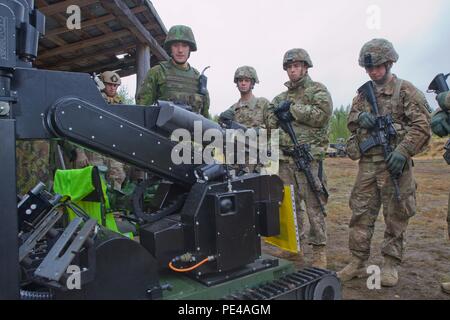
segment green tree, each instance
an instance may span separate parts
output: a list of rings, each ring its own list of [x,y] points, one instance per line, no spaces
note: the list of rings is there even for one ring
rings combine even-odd
[[[336,143],[338,138],[343,138],[346,140],[350,137],[350,133],[347,127],[347,120],[350,108],[350,106],[346,107],[342,106],[338,109],[335,109],[333,113],[332,117],[330,121],[330,135],[329,135],[331,143]]]
[[[135,100],[128,92],[127,87],[123,86],[121,86],[118,91],[117,93],[121,98],[124,104],[134,105],[135,104]]]

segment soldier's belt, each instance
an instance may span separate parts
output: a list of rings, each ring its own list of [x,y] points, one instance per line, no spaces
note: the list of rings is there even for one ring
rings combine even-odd
[[[385,162],[383,154],[376,154],[374,155],[362,155],[360,162]]]
[[[284,156],[293,157],[294,152],[293,149],[282,149],[281,147],[281,152]],[[312,155],[314,159],[315,160],[319,159],[321,157],[320,154],[316,153],[312,154]]]

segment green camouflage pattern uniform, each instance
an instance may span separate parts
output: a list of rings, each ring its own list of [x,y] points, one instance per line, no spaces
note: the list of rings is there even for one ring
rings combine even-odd
[[[450,110],[450,91],[447,92],[442,94],[440,94],[438,98],[439,98],[438,102],[442,109],[438,109],[433,116],[433,117],[439,113],[448,112],[444,110]],[[449,195],[448,208],[447,221],[448,227],[450,231],[450,193]],[[450,133],[450,132],[448,133],[449,135]]]
[[[234,121],[248,128],[261,128],[265,129],[265,124],[266,114],[268,110],[270,103],[266,98],[260,97],[256,97],[252,95],[251,99],[247,101],[243,101],[239,100],[228,109],[234,112]],[[260,172],[260,165],[252,164],[247,164],[245,170],[249,172]]]
[[[443,104],[447,110],[450,110],[450,92],[447,92],[447,93],[444,100]],[[450,193],[449,195],[448,208],[447,222],[450,226]]]
[[[300,144],[310,144],[311,152],[315,160],[312,163],[312,170],[317,186],[321,186],[319,178],[319,162],[325,158],[325,151],[328,145],[328,135],[329,123],[333,110],[331,95],[323,84],[313,81],[308,74],[295,83],[290,81],[284,84],[289,89],[275,97],[268,112],[267,127],[271,129],[279,128],[278,121],[273,111],[282,101],[288,100],[293,102],[290,110],[295,120],[291,123]],[[304,174],[298,171],[293,160],[290,156],[283,155],[282,151],[292,149],[293,145],[289,137],[284,131],[280,130],[280,160],[279,175],[286,185],[293,185],[296,193],[295,201],[297,210],[296,214],[299,228],[302,232],[304,223],[301,211],[303,204],[309,219],[310,229],[308,243],[319,246],[326,245],[327,239],[325,218],[315,197],[308,184]],[[324,170],[322,170],[322,183],[327,186],[327,179]],[[327,200],[322,196],[322,205],[326,205]]]
[[[439,96],[439,101],[438,101],[440,106],[442,106],[448,110],[450,110],[450,91],[443,93],[440,95]]]
[[[383,206],[383,213],[386,226],[382,248],[382,256],[388,256],[401,262],[403,257],[405,245],[405,234],[409,220],[416,212],[416,183],[412,169],[413,163],[411,158],[425,149],[429,143],[431,135],[429,107],[423,93],[407,81],[398,79],[394,74],[393,79],[381,87],[374,84],[380,115],[391,114],[397,133],[397,138],[392,147],[406,157],[407,162],[399,183],[401,198],[400,204],[396,199],[393,184],[385,163],[381,146],[374,147],[359,159],[359,169],[354,187],[352,191],[349,203],[352,213],[350,224],[349,247],[352,254],[362,260],[367,260],[370,255],[370,247],[375,225],[381,206]],[[361,93],[354,98],[348,120],[348,128],[359,144],[370,136],[369,130],[360,127],[358,120],[359,116],[362,112],[371,112],[371,106]]]
[[[199,94],[199,79],[200,73],[188,64],[188,68],[184,69],[172,61],[162,62],[150,70],[139,92],[137,100],[140,105],[150,105],[154,104],[159,100],[171,101],[180,104],[186,104],[192,107],[194,112],[201,114],[208,118],[210,100],[209,94],[203,95]]]
[[[80,148],[78,148],[78,153],[84,153],[88,160],[90,165],[97,166],[104,166],[108,168],[106,175],[106,179],[114,190],[121,190],[122,185],[126,178],[126,169],[124,164],[116,160],[100,154]],[[116,95],[113,97],[108,97],[103,91],[102,94],[108,104],[121,104],[122,100],[120,96]]]
[[[450,123],[450,91],[439,94],[437,97],[438,102],[441,109],[438,109],[433,116],[433,125],[435,122],[439,123],[446,120],[449,125]],[[434,133],[440,136],[444,136],[444,134],[450,135],[450,131],[444,127],[439,128],[432,126],[433,131],[440,131]],[[449,195],[447,219],[447,232],[450,238],[450,195]],[[441,287],[445,293],[450,293],[449,289],[450,283],[448,282],[441,283]],[[444,116],[443,113],[447,113]]]
[[[117,94],[113,97],[111,97],[107,96],[105,92],[102,92],[102,96],[108,104],[123,104],[123,102],[122,98],[118,95]]]
[[[33,188],[38,182],[42,182],[50,188],[51,180],[51,170],[49,166],[50,160],[50,145],[49,141],[39,140],[33,141],[16,141],[16,158],[17,194],[25,194]]]
[[[154,67],[150,70],[138,93],[137,102],[142,105],[150,105],[154,104],[159,100],[171,101],[177,104],[182,104],[191,106],[193,112],[201,114],[206,117],[209,117],[209,107],[210,103],[209,94],[207,91],[204,95],[200,93],[200,85],[199,81],[200,73],[186,62],[186,66],[177,65],[173,59],[169,61],[165,61]],[[190,27],[182,25],[175,25],[170,28],[164,43],[165,50],[171,55],[172,45],[181,42],[188,44],[191,52],[197,51],[197,44],[193,33]]]
[[[239,123],[243,125],[248,128],[257,128],[255,127],[263,128],[265,127],[264,122],[265,117],[266,119],[266,114],[269,107],[270,103],[266,98],[253,96],[249,101],[238,101],[229,109],[234,111],[235,115],[234,121]]]

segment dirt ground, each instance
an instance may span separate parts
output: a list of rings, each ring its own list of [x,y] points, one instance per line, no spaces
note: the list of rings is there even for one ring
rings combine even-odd
[[[450,299],[450,296],[441,292],[439,284],[443,281],[450,281],[450,241],[448,240],[446,218],[448,200],[450,188],[450,168],[443,159],[441,154],[433,151],[433,155],[429,155],[415,159],[415,172],[418,185],[417,200],[417,214],[410,221],[406,237],[407,242],[404,262],[399,269],[399,284],[394,288],[382,288],[378,290],[368,290],[365,278],[352,280],[343,285],[343,299]],[[327,226],[328,230],[328,269],[339,271],[345,265],[349,258],[348,243],[348,224],[351,214],[348,204],[349,197],[357,172],[357,163],[345,158],[330,158],[325,161],[326,165],[330,195],[328,210]],[[381,246],[384,230],[384,223],[382,213],[379,214],[372,243],[371,257],[368,264],[382,266]],[[306,245],[305,261],[294,261],[300,267],[308,264],[312,250]],[[264,251],[273,254],[278,255],[281,251],[271,246],[264,246]]]

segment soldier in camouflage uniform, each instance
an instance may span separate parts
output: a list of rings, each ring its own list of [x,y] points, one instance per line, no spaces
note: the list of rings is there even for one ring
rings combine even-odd
[[[370,246],[376,220],[382,205],[386,227],[382,249],[384,262],[381,273],[381,285],[386,286],[395,286],[398,282],[398,265],[402,262],[405,245],[405,234],[409,220],[416,212],[416,183],[414,178],[412,157],[425,149],[430,140],[430,109],[422,92],[407,81],[397,78],[391,71],[392,66],[398,59],[398,55],[390,42],[384,39],[373,39],[364,45],[360,52],[359,65],[364,68],[373,82],[380,115],[391,114],[398,135],[392,145],[394,150],[385,162],[381,146],[374,147],[361,156],[359,145],[369,137],[376,123],[376,118],[371,111],[371,107],[363,94],[359,94],[354,98],[348,120],[348,127],[352,134],[349,140],[347,150],[350,157],[354,160],[359,159],[359,170],[349,203],[353,213],[350,222],[349,247],[351,254],[351,262],[337,274],[343,282],[365,274],[364,266],[370,255]],[[400,174],[399,183],[401,202],[397,200],[390,172],[394,175]]]
[[[200,86],[199,81],[200,73],[187,62],[191,52],[195,52],[197,48],[196,42],[191,28],[181,25],[176,25],[170,29],[164,44],[164,47],[171,57],[171,61],[165,61],[154,67],[150,70],[138,94],[137,102],[142,105],[149,105],[154,104],[159,100],[171,101],[175,103],[191,106],[193,112],[201,114],[207,118],[209,114],[209,94],[202,95],[199,91]]]
[[[264,121],[266,117],[265,114],[267,111],[270,103],[266,98],[260,97],[255,97],[252,92],[255,84],[260,83],[255,69],[250,66],[242,66],[235,71],[234,82],[236,84],[241,96],[238,102],[237,102],[227,110],[220,115],[219,120],[232,120],[248,128],[265,128]],[[260,166],[252,164],[247,166],[245,170],[249,172],[260,172]]]
[[[17,184],[17,192],[22,195],[27,193],[29,191],[39,182],[43,182],[50,188],[51,174],[52,170],[49,168],[50,156],[50,145],[48,141],[38,140],[36,141],[16,141],[16,154],[17,164],[16,168]]]
[[[439,94],[437,97],[438,102],[441,109],[436,111],[432,118],[431,126],[433,133],[441,137],[446,137],[444,136],[450,135],[450,91]],[[442,289],[445,293],[450,294],[450,282],[446,282],[441,284]],[[450,236],[450,196],[449,197],[447,221],[449,238]]]
[[[106,167],[108,171],[106,177],[111,186],[115,190],[121,190],[122,184],[125,180],[126,176],[125,168],[124,164],[118,161],[97,153],[85,150],[79,147],[74,151],[76,152],[75,167],[78,168],[82,168],[89,165],[94,165],[98,167]],[[117,94],[117,90],[121,83],[120,77],[116,72],[106,71],[101,74],[100,78],[106,87],[102,91],[102,95],[108,104],[121,104],[123,99]]]
[[[119,75],[115,72],[111,71],[106,71],[101,74],[100,79],[103,83],[105,87],[102,91],[102,95],[108,104],[121,104],[123,103],[122,99],[117,93],[118,88],[121,84],[121,80]]]
[[[328,128],[333,109],[331,95],[323,84],[313,81],[307,72],[313,65],[308,53],[302,49],[291,49],[284,54],[283,65],[290,80],[285,84],[288,90],[275,97],[272,102],[268,114],[267,127],[271,129],[279,127],[278,119],[272,111],[286,101],[292,102],[290,109],[293,118],[292,125],[298,140],[302,144],[309,144],[314,159],[311,165],[316,184],[326,186],[326,177],[322,163],[328,143]],[[308,184],[305,175],[298,170],[289,152],[294,146],[286,132],[280,131],[280,165],[279,174],[286,185],[293,185],[295,189],[295,200],[297,209],[296,213],[299,227],[303,225],[300,209],[304,201],[310,225],[308,244],[312,245],[313,250],[312,265],[317,267],[326,268],[327,263],[326,254],[327,235],[325,217],[315,196]],[[323,195],[320,200],[325,208],[327,200]]]
[[[56,148],[56,143],[45,141],[17,141],[16,145],[17,161],[18,192],[22,194],[26,193],[40,181],[44,182],[48,187],[50,185],[55,168]],[[98,154],[86,151],[80,147],[74,148],[70,143],[66,142],[61,145],[70,153],[75,151],[74,167],[79,168],[84,167],[90,164],[108,166],[110,171],[108,175],[114,183],[117,189],[125,178],[123,164],[111,159],[109,160]],[[121,83],[120,77],[117,73],[110,71],[103,72],[100,78],[106,87],[101,91],[102,95],[109,104],[122,104],[122,99],[117,94],[117,89]]]

